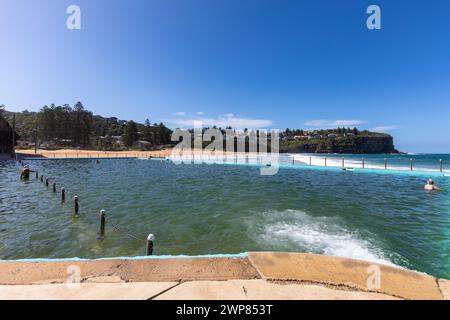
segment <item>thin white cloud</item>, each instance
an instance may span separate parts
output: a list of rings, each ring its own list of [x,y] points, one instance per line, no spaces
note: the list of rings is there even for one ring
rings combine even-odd
[[[395,125],[388,125],[386,126],[378,126],[370,129],[370,131],[384,133],[384,132],[388,132],[390,131],[399,129],[399,126]]]
[[[173,114],[176,116],[185,116],[186,114],[186,112],[177,112]]]
[[[230,117],[234,117],[236,116],[232,113],[229,113],[221,115],[221,117],[232,118]]]
[[[170,119],[166,120],[166,122],[175,126],[185,128],[190,128],[194,127],[194,123],[201,122],[203,127],[210,127],[215,126],[223,128],[230,126],[235,129],[242,129],[246,128],[251,129],[262,129],[271,127],[273,123],[271,120],[263,119],[244,118],[235,116],[231,114],[226,114],[228,115],[223,115],[216,118],[207,118],[185,119]]]
[[[367,122],[363,120],[325,120],[321,119],[323,120],[310,120],[305,122],[305,125],[309,127],[316,128],[326,129],[330,128],[343,127],[355,127],[363,124]]]
[[[202,116],[200,115],[204,115],[204,112],[196,112],[196,114]]]

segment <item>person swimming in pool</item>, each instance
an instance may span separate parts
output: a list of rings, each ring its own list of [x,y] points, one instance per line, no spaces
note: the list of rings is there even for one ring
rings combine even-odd
[[[29,179],[30,170],[28,166],[24,166],[21,170],[21,176],[20,174],[21,179]]]
[[[433,179],[428,179],[427,183],[424,187],[425,190],[430,191],[434,191],[434,190],[438,191],[442,190],[437,186],[435,185]]]
[[[28,165],[26,165],[21,169],[21,173],[20,178],[23,179],[28,180],[29,178],[30,172],[36,172],[31,170],[30,170]]]

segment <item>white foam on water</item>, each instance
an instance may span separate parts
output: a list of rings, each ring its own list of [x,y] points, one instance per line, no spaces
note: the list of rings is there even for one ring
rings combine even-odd
[[[266,243],[309,253],[316,253],[368,261],[387,265],[396,266],[384,256],[381,250],[368,241],[363,239],[354,232],[350,232],[343,227],[339,225],[338,219],[327,217],[314,217],[309,215],[304,212],[295,210],[287,210],[281,212],[277,211],[265,212],[261,221],[264,225],[262,226],[263,232],[259,235]]]
[[[326,159],[326,165],[330,167],[342,167],[342,159],[344,156],[344,167],[363,168],[363,163],[362,158],[365,156],[357,157],[345,157],[345,155],[340,156],[334,155],[335,156],[320,155],[298,154],[289,154],[290,160],[294,159],[296,164],[319,166],[325,166],[325,157]],[[392,158],[388,158],[388,169],[392,169],[402,171],[410,171],[410,166],[409,159]],[[431,162],[427,164],[420,160],[414,162],[414,171],[437,172],[440,170],[437,161]],[[383,157],[381,154],[380,157],[376,159],[372,158],[365,158],[364,165],[365,169],[385,169]],[[444,168],[444,172],[450,171]]]

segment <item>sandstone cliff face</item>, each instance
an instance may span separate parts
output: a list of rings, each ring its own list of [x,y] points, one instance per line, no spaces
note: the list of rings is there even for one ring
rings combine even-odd
[[[335,139],[329,138],[296,142],[285,145],[281,144],[280,148],[282,152],[326,153],[341,153],[364,154],[379,154],[398,153],[394,146],[393,137],[386,134],[379,134],[371,136],[359,136],[336,138]]]

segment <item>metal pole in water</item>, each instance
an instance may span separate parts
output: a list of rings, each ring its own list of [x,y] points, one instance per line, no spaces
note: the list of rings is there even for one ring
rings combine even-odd
[[[310,155],[309,160],[309,164],[311,167],[312,163],[312,158]]]
[[[49,180],[47,177],[45,181],[46,187],[50,186],[49,185]]]
[[[365,158],[362,158],[362,167],[364,170],[365,166]]]
[[[53,191],[55,194],[56,190],[56,182],[54,182],[53,185]]]
[[[105,210],[101,210],[100,213],[100,233],[103,237],[105,233],[106,214],[106,212]]]
[[[65,202],[65,188],[61,188],[61,198],[62,202]]]
[[[384,165],[386,171],[387,169],[387,161],[388,161],[386,157],[384,160]]]
[[[327,167],[327,157],[325,157],[325,167]]]
[[[153,234],[149,234],[147,238],[146,247],[146,255],[152,255],[153,251],[155,236]]]
[[[36,175],[34,176],[36,176],[36,180],[37,180],[39,175],[38,176],[38,171],[36,171]]]
[[[342,158],[342,166],[344,169],[345,165],[345,158]]]
[[[443,172],[443,159],[441,159],[439,160],[440,164],[440,172]]]
[[[410,171],[413,171],[413,165],[414,161],[411,157],[410,162]]]
[[[79,211],[79,205],[78,196],[75,196],[74,199],[74,208],[76,215]]]
[[[41,175],[40,181],[43,182],[43,175]]]

